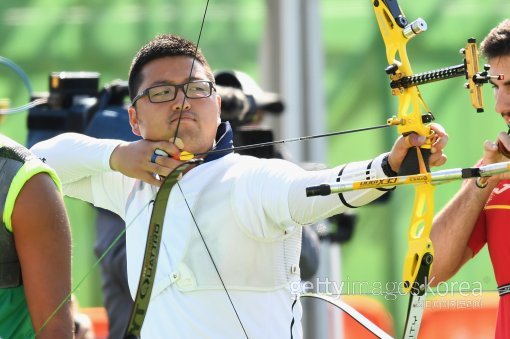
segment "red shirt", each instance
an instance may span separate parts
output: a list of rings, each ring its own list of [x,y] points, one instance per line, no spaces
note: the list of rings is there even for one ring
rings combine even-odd
[[[481,214],[480,214],[470,238],[469,245],[473,252],[473,256],[477,254],[483,246],[487,243],[490,256],[498,286],[505,285],[510,283],[510,180],[502,180],[492,192]],[[510,338],[510,293],[500,298],[496,330],[496,338]]]

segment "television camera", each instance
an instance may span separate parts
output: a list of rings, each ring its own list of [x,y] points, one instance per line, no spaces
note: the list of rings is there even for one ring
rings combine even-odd
[[[96,72],[52,72],[49,76],[49,93],[34,94],[31,100],[46,98],[46,103],[31,108],[28,112],[28,138],[27,143],[29,147],[38,142],[66,132],[76,132],[99,138],[111,138],[129,141],[139,139],[139,137],[133,134],[130,127],[126,104],[126,98],[128,98],[128,87],[126,81],[116,80],[99,90],[99,82],[100,74]]]

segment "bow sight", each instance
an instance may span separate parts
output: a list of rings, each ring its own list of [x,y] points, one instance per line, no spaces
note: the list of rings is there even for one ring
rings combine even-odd
[[[466,79],[465,88],[469,89],[473,107],[479,112],[483,112],[483,99],[480,89],[481,85],[487,83],[492,79],[502,80],[504,77],[502,74],[493,76],[489,75],[490,66],[485,63],[483,71],[479,71],[478,55],[478,51],[475,38],[469,38],[465,48],[460,49],[460,53],[464,55],[464,61],[462,64],[434,70],[412,75],[406,75],[407,71],[398,69],[403,64],[397,61],[388,66],[385,70],[390,77],[391,81],[390,85],[393,95],[399,95],[406,88],[461,76],[465,76]],[[381,10],[378,12],[377,8],[381,5],[378,0],[374,0],[373,4],[380,27],[382,28],[382,22],[391,23],[388,13],[390,14],[396,24],[402,29],[400,38],[395,40],[408,40],[427,30],[428,26],[421,17],[409,24],[399,7],[397,1],[387,0],[381,0],[387,6],[387,11]],[[434,118],[431,116],[425,119],[424,123],[429,122]],[[400,124],[392,122],[391,119],[387,123],[394,124]],[[388,48],[388,52],[392,50]]]
[[[403,76],[402,73],[398,73],[398,64],[390,64],[385,70],[390,76],[391,81],[390,85],[393,95],[397,95],[405,88],[457,77],[462,76],[466,78],[465,88],[469,90],[473,107],[480,113],[484,111],[483,106],[483,99],[480,89],[481,85],[488,83],[492,79],[502,80],[504,76],[502,74],[493,76],[489,75],[490,66],[485,63],[483,71],[477,71],[478,67],[478,51],[475,38],[469,38],[465,48],[460,49],[460,53],[464,55],[464,62],[461,64],[407,76]],[[418,32],[412,31],[418,34],[425,30],[425,29]],[[429,122],[428,118],[425,122]]]

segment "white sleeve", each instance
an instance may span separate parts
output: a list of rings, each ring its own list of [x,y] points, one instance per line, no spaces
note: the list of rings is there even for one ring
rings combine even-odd
[[[109,161],[112,151],[123,141],[110,139],[98,139],[75,133],[64,133],[53,138],[37,143],[30,150],[56,171],[62,183],[64,193],[68,196],[92,203],[96,206],[108,209],[120,215],[124,214],[123,205],[124,199],[119,199],[126,194],[122,189],[124,177],[119,173],[110,169]]]
[[[376,178],[386,178],[381,166],[382,161],[387,154],[383,154],[372,160],[349,163],[345,165],[341,165],[331,169],[308,172],[308,175],[302,177],[297,180],[294,180],[289,190],[289,212],[293,221],[301,225],[310,224],[331,216],[345,211],[350,208],[355,208],[365,205],[379,197],[387,191],[392,189],[369,189],[352,191],[324,196],[306,197],[306,189],[307,187],[346,181],[366,180]]]
[[[385,191],[374,189],[361,190],[326,196],[306,197],[306,187],[345,181],[350,181],[386,177],[381,167],[382,161],[386,153],[372,160],[352,163],[329,169],[314,171],[307,171],[295,164],[279,159],[267,159],[256,166],[252,166],[247,175],[240,176],[236,183],[235,205],[238,218],[246,225],[253,227],[252,231],[258,234],[263,234],[270,231],[272,227],[289,230],[296,226],[308,225],[336,214],[342,213],[349,208],[353,208],[367,204],[382,195]]]
[[[99,173],[111,171],[109,161],[112,151],[123,141],[117,140],[92,138],[79,133],[64,133],[50,139],[35,144],[30,150],[37,156],[50,166],[56,170],[59,177],[63,184],[67,184]]]

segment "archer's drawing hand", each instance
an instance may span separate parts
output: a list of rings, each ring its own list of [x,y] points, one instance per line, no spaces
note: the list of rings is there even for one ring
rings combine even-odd
[[[394,144],[388,158],[388,161],[392,169],[396,172],[398,172],[401,166],[403,160],[408,152],[409,148],[425,144],[427,138],[414,133],[412,133],[406,136],[400,136]],[[447,158],[443,151],[447,144],[448,140],[448,135],[442,126],[436,123],[432,123],[430,126],[434,134],[431,141],[431,154],[429,158],[429,166],[431,167],[443,165],[446,162]]]
[[[170,141],[159,141],[141,140],[133,142],[125,142],[116,147],[110,158],[110,167],[114,170],[118,171],[127,176],[138,179],[155,186],[161,186],[163,177],[167,176],[170,172],[183,162],[175,159],[180,155],[180,151],[184,146],[181,140],[177,138],[175,144]]]
[[[484,143],[484,152],[483,163],[486,164],[509,161],[510,156],[508,155],[510,148],[510,136],[504,132],[500,132],[497,137],[495,142],[487,140]]]

